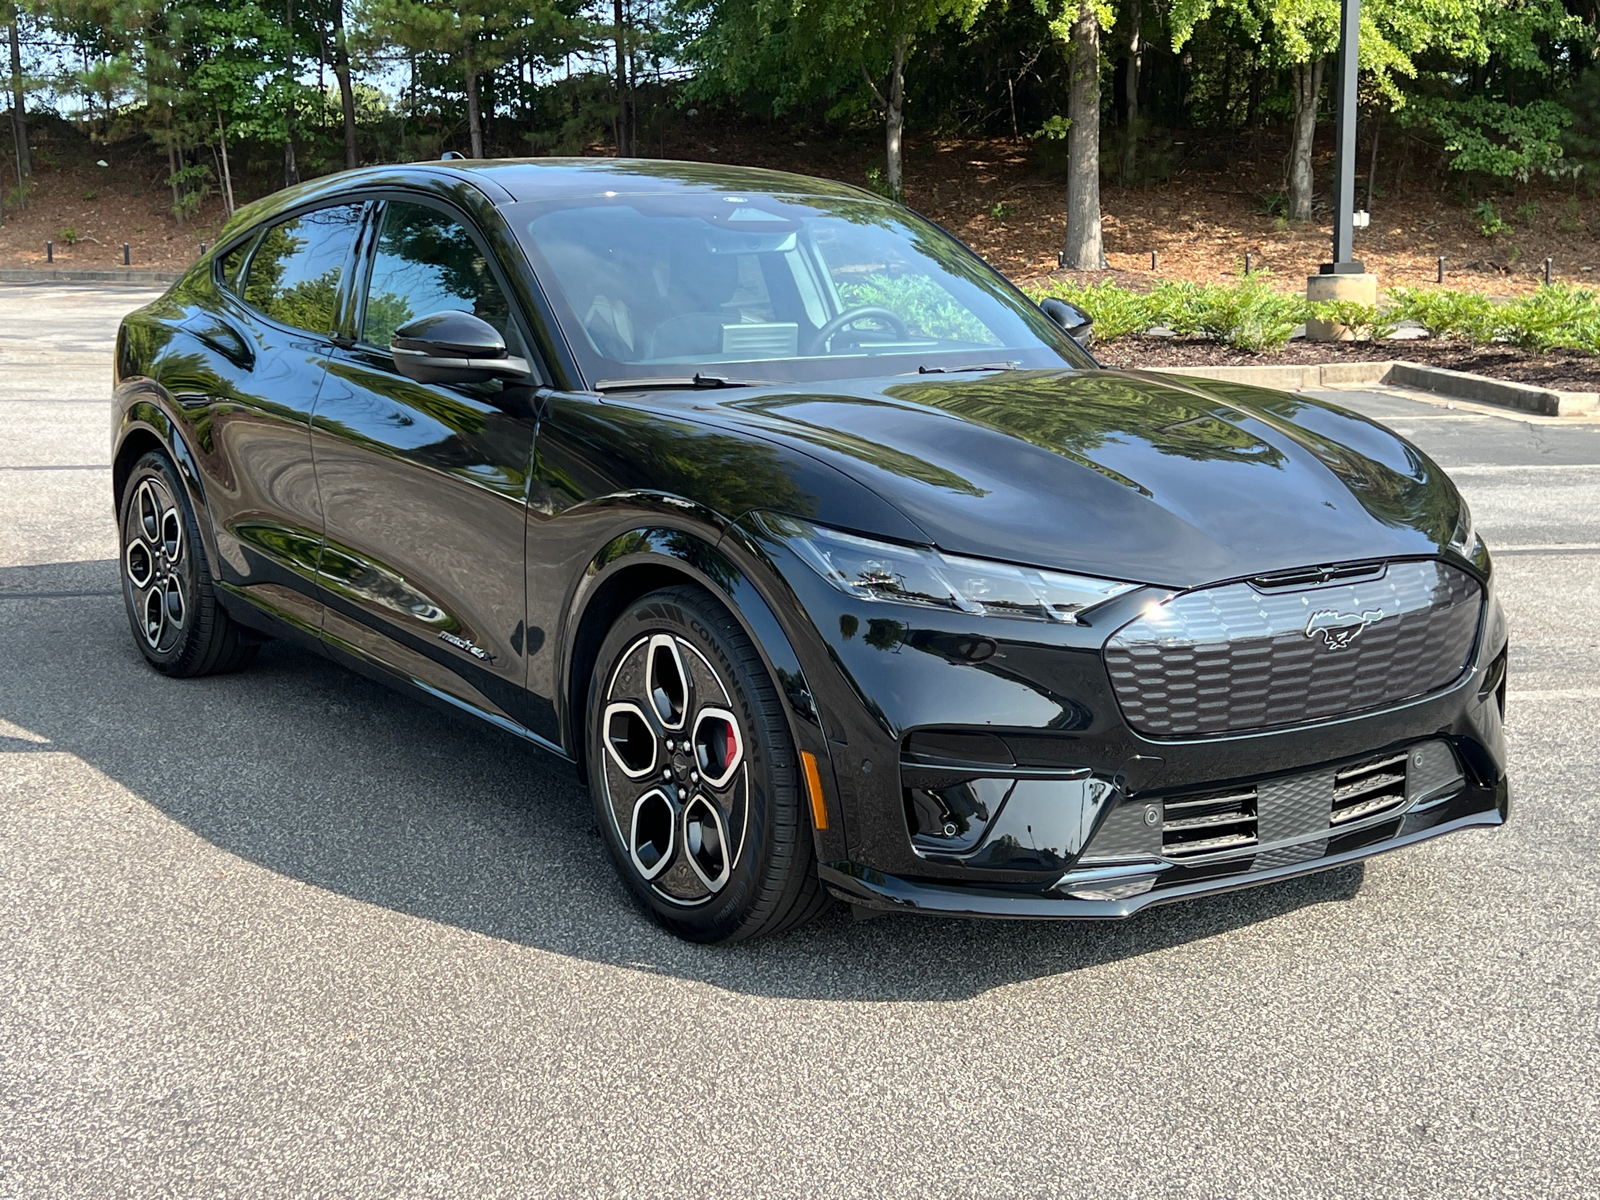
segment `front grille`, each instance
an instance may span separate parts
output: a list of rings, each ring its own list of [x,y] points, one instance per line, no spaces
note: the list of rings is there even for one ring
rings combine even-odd
[[[1105,659],[1123,716],[1134,729],[1155,737],[1201,736],[1283,726],[1384,707],[1446,688],[1465,671],[1474,644],[1482,602],[1482,588],[1469,574],[1431,560],[1362,566],[1368,577],[1314,586],[1283,586],[1274,578],[1223,585],[1184,593],[1123,627],[1106,644]]]
[[[1335,776],[1330,824],[1335,826],[1357,820],[1403,804],[1407,794],[1407,753],[1402,753],[1339,771]]]
[[[1169,858],[1182,858],[1245,848],[1257,844],[1257,792],[1253,786],[1204,796],[1176,798],[1165,802],[1162,830],[1162,855]]]

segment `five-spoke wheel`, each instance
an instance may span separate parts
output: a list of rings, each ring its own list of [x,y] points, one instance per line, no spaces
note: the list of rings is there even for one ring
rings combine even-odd
[[[597,812],[624,877],[663,922],[683,936],[702,941],[733,940],[790,927],[819,911],[828,902],[817,878],[809,825],[799,803],[797,757],[777,693],[754,647],[730,613],[701,588],[681,586],[646,595],[622,613],[602,646],[591,686],[589,764]]]
[[[123,485],[120,500],[121,567],[122,587],[130,624],[145,659],[165,674],[183,676],[217,673],[239,669],[252,659],[261,640],[234,625],[215,594],[203,547],[199,543],[194,518],[175,467],[163,453],[151,451],[135,462]]]

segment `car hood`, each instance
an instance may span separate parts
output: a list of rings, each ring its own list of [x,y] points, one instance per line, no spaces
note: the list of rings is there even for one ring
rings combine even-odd
[[[1462,502],[1448,478],[1416,448],[1374,422],[1317,399],[1228,383],[1139,372],[1091,371],[1011,371],[973,376],[897,377],[839,384],[684,394],[664,399],[710,421],[781,443],[831,465],[874,491],[947,551],[1178,587],[1320,563],[1438,553],[1456,532]],[[870,519],[854,524],[861,533],[878,533]]]

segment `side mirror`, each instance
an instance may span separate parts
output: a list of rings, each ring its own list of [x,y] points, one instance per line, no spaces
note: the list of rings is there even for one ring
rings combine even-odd
[[[449,384],[478,383],[500,380],[510,383],[526,382],[533,373],[527,360],[508,354],[503,337],[490,324],[469,313],[451,310],[418,318],[396,330],[391,341],[391,352],[397,371],[416,382]]]
[[[1044,314],[1067,333],[1076,342],[1086,348],[1093,340],[1092,319],[1072,305],[1058,298],[1047,298],[1040,303],[1040,307]]]

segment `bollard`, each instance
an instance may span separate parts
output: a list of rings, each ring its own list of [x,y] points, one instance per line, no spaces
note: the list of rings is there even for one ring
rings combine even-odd
[[[1550,286],[1552,282],[1552,272],[1553,260],[1551,257],[1547,257],[1544,262],[1544,282],[1546,286]]]
[[[54,260],[53,251],[53,241],[47,240],[46,244],[47,254],[47,264],[53,264]]]
[[[207,243],[204,241],[200,241],[200,255],[203,256],[205,255],[207,247]]]
[[[1156,272],[1158,261],[1156,251],[1152,250],[1150,256],[1150,268],[1152,272]]]
[[[123,248],[123,263],[125,267],[131,265],[130,248],[129,243],[124,243]]]
[[[1247,278],[1252,274],[1252,256],[1251,252],[1247,251],[1244,256],[1244,273]]]
[[[1437,262],[1437,283],[1443,284],[1445,272],[1445,260],[1444,256],[1439,256]]]

